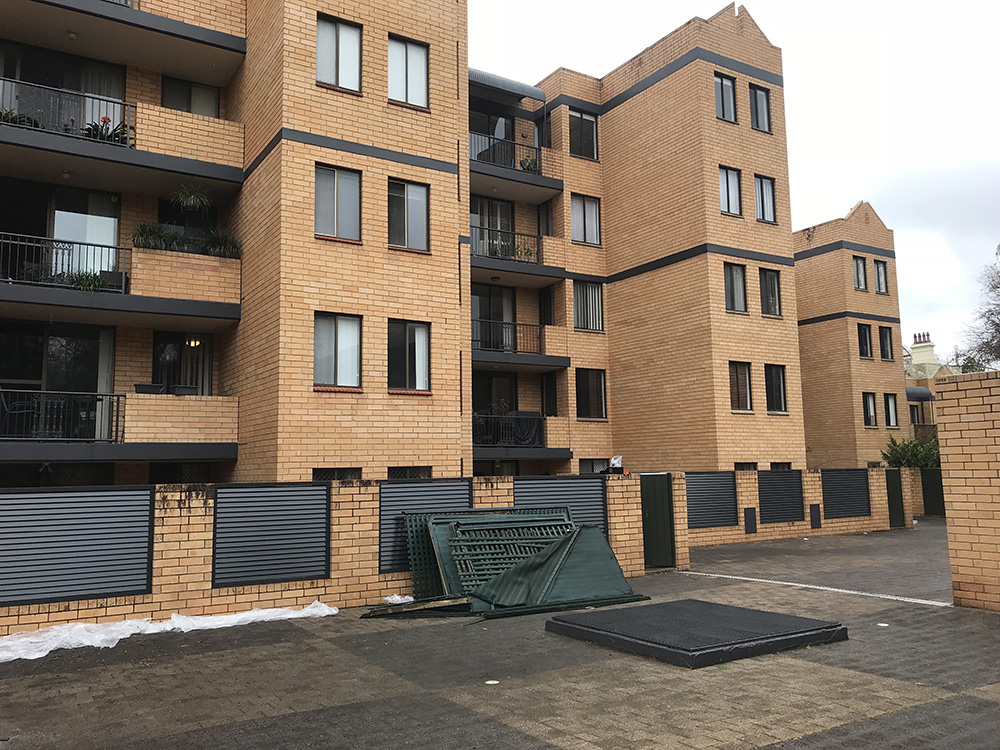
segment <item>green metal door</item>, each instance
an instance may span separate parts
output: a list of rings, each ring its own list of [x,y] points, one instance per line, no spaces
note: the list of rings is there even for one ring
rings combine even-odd
[[[945,516],[942,476],[940,468],[921,468],[921,477],[924,505],[924,515]]]
[[[640,479],[643,534],[644,540],[645,567],[674,567],[675,561],[674,528],[671,474],[641,474]]]
[[[896,468],[886,469],[886,479],[890,527],[896,528],[905,526],[905,517],[902,490],[901,475],[900,469]]]

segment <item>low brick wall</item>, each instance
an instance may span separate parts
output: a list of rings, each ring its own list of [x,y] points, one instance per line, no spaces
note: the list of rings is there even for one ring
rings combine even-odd
[[[189,396],[138,394],[129,393],[126,397],[124,411],[124,434],[126,442],[238,442],[238,398],[223,396]]]
[[[911,526],[912,518],[924,516],[923,492],[921,472],[919,468],[906,467],[900,469],[905,514],[907,519],[907,527]]]
[[[241,260],[222,258],[189,253],[136,248],[130,250],[130,294],[136,295],[177,299],[190,299],[234,303],[241,302]]]
[[[136,149],[242,168],[244,164],[244,129],[241,123],[174,110],[139,102],[136,106]]]

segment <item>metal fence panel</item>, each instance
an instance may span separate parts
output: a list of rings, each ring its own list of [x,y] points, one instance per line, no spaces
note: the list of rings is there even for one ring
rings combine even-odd
[[[868,476],[867,469],[839,469],[831,470],[823,469],[822,474],[823,502],[823,517],[829,519],[864,517],[871,515]]]
[[[573,522],[579,525],[597,525],[607,536],[607,519],[604,475],[588,476],[514,477],[514,507],[565,506],[570,509]]]
[[[758,476],[758,493],[760,520],[761,524],[788,522],[800,522],[805,520],[801,471],[759,471]]]
[[[738,522],[735,472],[687,472],[686,479],[688,525],[689,529],[737,526]]]
[[[460,511],[472,508],[471,480],[467,479],[442,479],[419,481],[382,481],[380,486],[379,531],[379,569],[382,573],[405,571],[409,569],[408,547],[406,525],[403,512]]]
[[[0,604],[18,604],[149,593],[151,583],[153,496],[151,488],[110,487],[106,488],[0,491]]]
[[[318,484],[281,484],[277,485],[222,485],[218,487],[215,508],[215,532],[213,556],[213,587],[246,585],[327,578],[329,574],[330,530],[330,509],[329,486]]]

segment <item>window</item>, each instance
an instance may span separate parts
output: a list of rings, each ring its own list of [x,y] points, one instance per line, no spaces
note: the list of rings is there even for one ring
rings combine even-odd
[[[432,466],[410,466],[408,467],[388,467],[387,473],[388,479],[428,479],[432,478]]]
[[[595,474],[604,473],[609,467],[609,459],[580,459],[579,468],[579,474]]]
[[[362,476],[362,472],[361,468],[314,468],[312,471],[312,482],[319,482],[361,480]]]
[[[755,129],[767,132],[771,132],[770,115],[769,90],[763,88],[753,84],[749,84],[750,94],[751,127]]]
[[[547,372],[540,375],[542,416],[558,416],[557,401],[557,376],[556,372]]]
[[[597,121],[596,116],[570,109],[569,114],[570,136],[570,154],[596,160],[598,156],[597,145]]]
[[[554,309],[553,286],[549,286],[538,289],[539,324],[543,326],[548,325],[554,325]]]
[[[361,27],[319,15],[317,23],[317,48],[316,77],[319,82],[355,91],[360,91],[361,75],[361,49],[362,31]]]
[[[791,462],[770,462],[770,471],[774,472],[777,471],[792,471]]]
[[[733,78],[717,73],[714,78],[715,84],[715,92],[716,112],[717,118],[732,122],[736,122],[735,100],[734,94],[735,82]]]
[[[388,385],[389,389],[426,391],[430,389],[429,374],[430,357],[429,352],[429,324],[397,320],[390,320],[388,324]]]
[[[602,296],[602,284],[589,282],[574,281],[574,327],[578,329],[598,331],[603,331]]]
[[[165,248],[183,251],[202,252],[201,248],[218,225],[218,211],[214,206],[203,212],[185,210],[171,199],[158,199],[158,222],[166,234]],[[89,215],[85,223],[89,226],[100,219]],[[88,208],[92,207],[95,202],[93,198],[88,199]],[[57,200],[57,212],[61,208]]]
[[[212,337],[206,334],[190,334],[154,331],[153,350],[153,383],[164,386],[165,392],[173,393],[180,389],[195,389],[195,395],[212,396]]]
[[[767,412],[787,412],[785,381],[785,366],[765,364],[765,384],[767,407]]]
[[[760,274],[761,310],[762,314],[766,315],[781,316],[780,284],[780,272],[773,269],[765,269],[761,268]]]
[[[734,462],[734,471],[749,471],[754,472],[758,470],[758,464],[755,462]]]
[[[856,290],[867,290],[866,263],[863,257],[854,256],[853,260],[854,268],[854,282]]]
[[[161,91],[161,107],[172,109],[215,118],[219,118],[219,89],[185,80],[162,76]]]
[[[858,323],[859,356],[862,358],[873,358],[872,349],[871,325]]]
[[[314,385],[360,388],[361,318],[355,316],[331,314],[317,312],[314,318]]]
[[[747,312],[745,273],[746,269],[744,265],[724,263],[726,311]]]
[[[605,384],[605,370],[576,368],[576,389],[577,417],[583,419],[606,419]]]
[[[773,178],[764,177],[759,175],[755,175],[755,188],[757,219],[761,221],[770,222],[775,222],[774,187],[774,182]]]
[[[910,422],[915,425],[922,424],[920,409],[920,405],[916,404],[909,405]]]
[[[419,107],[428,108],[428,47],[422,44],[390,36],[389,40],[388,79],[389,83],[388,92],[389,99],[410,104]]]
[[[317,166],[315,170],[315,234],[353,240],[360,240],[360,190],[361,174],[353,171]]]
[[[741,201],[740,170],[719,166],[720,194],[720,208],[723,213],[734,215],[741,215]]]
[[[539,234],[541,236],[554,236],[553,210],[552,201],[550,200],[539,205],[537,210]]]
[[[428,186],[389,179],[389,246],[428,251],[428,227],[429,219]]]
[[[535,123],[534,136],[535,146],[540,147],[551,148],[551,115],[548,113],[544,113],[541,120]]]
[[[892,331],[891,327],[885,327],[879,326],[880,354],[882,360],[893,360]]]
[[[865,392],[863,394],[863,407],[864,425],[867,427],[877,427],[876,402],[875,393],[869,393]]]
[[[884,394],[885,418],[886,427],[898,427],[896,394]]]
[[[888,294],[887,267],[887,261],[874,260],[874,265],[876,281],[876,292],[882,294]]]
[[[571,200],[571,232],[573,241],[584,242],[592,244],[600,244],[601,240],[600,229],[600,199],[573,194]]]
[[[750,363],[729,361],[731,407],[732,411],[752,411],[750,369]]]

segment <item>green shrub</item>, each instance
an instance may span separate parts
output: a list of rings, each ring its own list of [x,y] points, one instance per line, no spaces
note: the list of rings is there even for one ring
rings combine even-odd
[[[205,254],[218,257],[231,258],[237,259],[241,257],[241,243],[228,229],[215,229],[207,232],[200,243],[200,248]]]
[[[73,288],[83,291],[95,292],[100,291],[105,287],[99,273],[91,272],[80,272],[71,275],[68,280]]]
[[[896,441],[894,437],[890,437],[885,449],[882,450],[882,457],[888,467],[893,468],[907,467],[930,468],[936,468],[940,466],[940,454],[938,442],[936,438]]]

